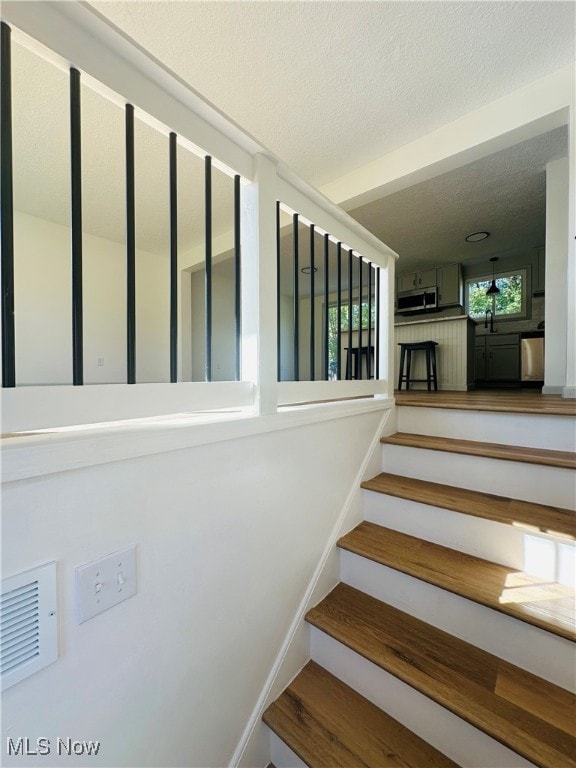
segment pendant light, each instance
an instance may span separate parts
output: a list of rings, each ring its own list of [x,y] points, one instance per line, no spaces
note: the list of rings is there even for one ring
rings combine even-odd
[[[495,280],[495,263],[498,259],[498,257],[491,257],[490,260],[493,265],[493,275],[492,282],[490,286],[486,292],[486,296],[491,296],[495,295],[500,294],[500,290],[497,286]]]

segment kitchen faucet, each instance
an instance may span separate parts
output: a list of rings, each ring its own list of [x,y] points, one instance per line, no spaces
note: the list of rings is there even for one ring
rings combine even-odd
[[[485,313],[485,321],[484,328],[487,329],[488,327],[488,315],[490,315],[490,333],[495,333],[494,326],[494,314],[492,310],[488,309],[487,309]]]

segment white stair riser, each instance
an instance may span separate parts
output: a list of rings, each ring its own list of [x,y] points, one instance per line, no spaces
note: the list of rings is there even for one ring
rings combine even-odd
[[[502,460],[448,452],[385,444],[382,447],[382,470],[386,472],[482,492],[546,505],[572,509],[576,509],[576,471],[569,469]]]
[[[453,549],[545,578],[574,587],[576,575],[574,542],[564,541],[559,538],[516,526],[492,521],[404,499],[364,490],[364,517],[367,521]]]
[[[307,768],[307,764],[298,757],[274,732],[270,730],[271,756],[271,761],[276,768]]]
[[[461,765],[471,768],[530,768],[534,765],[409,686],[365,659],[342,644],[313,627],[311,634],[311,653],[314,660],[437,749]]]
[[[398,431],[416,434],[422,434],[522,446],[568,451],[576,451],[576,420],[572,417],[535,414],[488,412],[402,406],[397,408],[398,414]]]
[[[528,671],[561,687],[576,689],[576,662],[573,643],[567,640],[422,581],[346,551],[341,551],[341,577],[342,581],[396,608]]]

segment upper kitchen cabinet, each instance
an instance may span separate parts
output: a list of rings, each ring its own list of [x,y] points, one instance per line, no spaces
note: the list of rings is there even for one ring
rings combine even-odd
[[[436,268],[399,275],[397,276],[397,289],[398,293],[420,289],[420,288],[424,289],[436,286]]]
[[[460,264],[452,264],[435,269],[438,289],[438,307],[458,305],[462,304],[462,298],[461,287],[462,285]]]
[[[445,307],[458,305],[462,304],[462,282],[460,265],[458,263],[411,273],[397,275],[397,294],[420,289],[427,289],[437,286],[439,294],[438,299],[438,307]]]

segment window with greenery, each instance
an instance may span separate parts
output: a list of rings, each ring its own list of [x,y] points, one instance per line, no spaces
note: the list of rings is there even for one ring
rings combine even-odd
[[[338,308],[337,304],[330,304],[328,310],[328,343],[329,365],[329,379],[334,380],[337,378],[338,321]],[[369,309],[367,300],[361,303],[357,300],[352,303],[352,327],[353,331],[359,330],[361,320],[363,330],[368,330],[368,313]],[[348,332],[349,328],[349,308],[348,303],[343,302],[341,308],[341,333]],[[373,299],[371,310],[371,328],[375,329],[375,321],[376,311],[375,302]],[[342,359],[342,376],[344,376],[345,361]],[[363,340],[363,346],[368,343],[366,334]],[[374,343],[374,337],[372,337],[372,343]]]
[[[496,284],[499,289],[500,293],[487,297],[486,293],[493,280],[489,277],[470,278],[466,282],[466,311],[472,317],[484,317],[487,310],[491,310],[496,317],[513,317],[518,318],[526,315],[526,270],[516,270],[514,273],[496,275]]]

